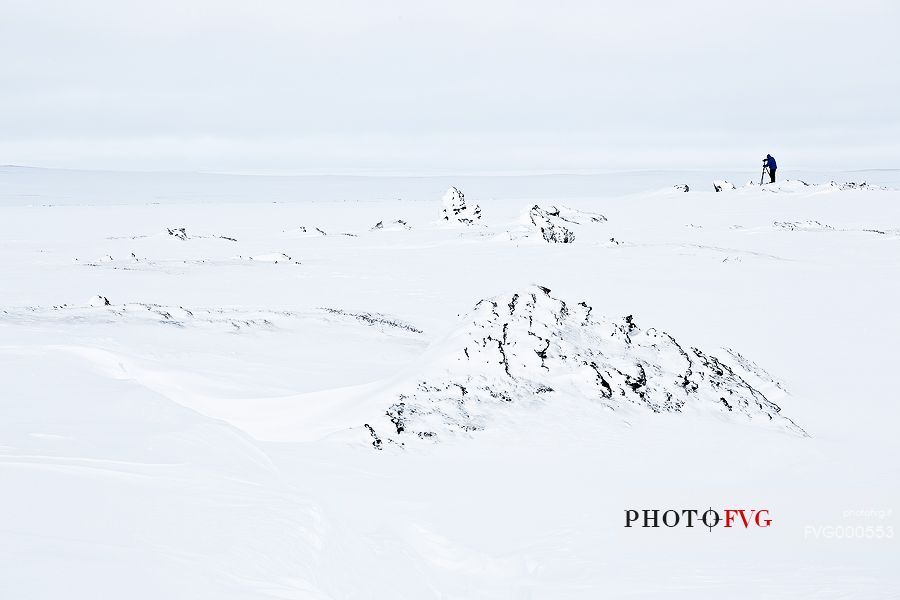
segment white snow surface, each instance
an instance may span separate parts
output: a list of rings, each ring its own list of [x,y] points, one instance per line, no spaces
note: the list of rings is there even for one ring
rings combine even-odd
[[[61,172],[4,167],[0,176],[0,597],[5,598],[658,598],[897,598],[900,402],[894,385],[900,320],[900,184],[886,176],[867,186],[845,184],[848,174],[821,174],[716,194],[709,181],[753,179],[753,173],[651,174],[586,178],[465,177],[460,187],[481,200],[479,227],[448,227],[440,216],[446,178],[318,180],[316,193],[292,195],[281,178]],[[626,509],[701,509],[769,509],[774,524],[766,529],[624,528]],[[575,234],[567,243],[548,243],[531,217],[538,216]]]

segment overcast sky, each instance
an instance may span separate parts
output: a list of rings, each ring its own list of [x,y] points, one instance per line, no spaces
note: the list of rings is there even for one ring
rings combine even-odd
[[[773,152],[782,166],[870,168],[900,167],[900,6],[896,0],[749,2],[701,1],[450,1],[158,0],[0,0],[0,163],[84,168],[299,172],[368,169],[403,171],[591,170],[740,166]]]

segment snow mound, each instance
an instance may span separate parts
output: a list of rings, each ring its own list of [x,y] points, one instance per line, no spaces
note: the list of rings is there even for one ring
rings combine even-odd
[[[616,322],[596,315],[586,302],[572,303],[551,296],[549,289],[535,285],[523,291],[480,301],[466,317],[461,328],[430,351],[431,359],[421,378],[397,388],[395,399],[381,418],[364,424],[374,446],[381,450],[387,443],[404,444],[415,439],[440,440],[482,430],[517,406],[534,406],[550,402],[593,402],[624,416],[631,412],[705,414],[732,420],[766,424],[794,434],[805,435],[759,388],[784,391],[759,374],[765,372],[730,351],[731,365],[697,348],[681,344],[670,335],[654,328],[641,329],[629,315]]]
[[[451,186],[444,195],[442,200],[443,204],[441,215],[444,220],[453,223],[459,223],[470,225],[481,219],[481,210],[479,205],[466,202],[465,197],[462,191],[455,187]]]
[[[720,192],[728,190],[735,190],[737,186],[725,180],[715,180],[713,183],[715,192]]]

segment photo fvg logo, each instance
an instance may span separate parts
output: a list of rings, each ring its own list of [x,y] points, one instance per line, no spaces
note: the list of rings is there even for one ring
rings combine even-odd
[[[625,527],[655,528],[664,527],[670,528],[681,527],[689,528],[700,527],[706,528],[711,532],[713,528],[720,526],[729,529],[769,528],[772,524],[769,509],[742,509],[730,508],[719,511],[711,507],[705,510],[691,509],[625,509]]]

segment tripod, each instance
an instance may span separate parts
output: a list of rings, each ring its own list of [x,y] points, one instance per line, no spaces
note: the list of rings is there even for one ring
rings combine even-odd
[[[768,172],[768,167],[766,159],[764,159],[763,162],[763,168],[761,176],[760,185],[763,185],[763,183],[767,170]]]

